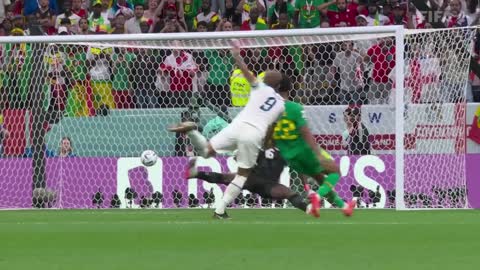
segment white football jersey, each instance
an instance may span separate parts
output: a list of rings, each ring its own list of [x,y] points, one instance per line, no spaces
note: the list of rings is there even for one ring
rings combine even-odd
[[[241,112],[236,116],[233,122],[244,122],[254,126],[263,132],[266,132],[271,125],[280,117],[284,110],[284,99],[272,88],[261,82],[258,82],[256,86],[252,86],[248,102]]]

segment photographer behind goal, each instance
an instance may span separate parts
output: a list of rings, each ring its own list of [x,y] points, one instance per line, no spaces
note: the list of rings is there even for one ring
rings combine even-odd
[[[342,134],[343,142],[347,149],[347,155],[370,155],[371,151],[370,135],[368,130],[361,120],[361,111],[359,107],[348,107],[344,112],[344,120],[346,124],[347,128]]]

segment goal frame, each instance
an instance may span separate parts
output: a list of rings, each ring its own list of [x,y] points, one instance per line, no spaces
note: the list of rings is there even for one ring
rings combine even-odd
[[[197,33],[175,33],[141,34],[117,35],[76,35],[54,36],[18,36],[0,37],[0,44],[13,43],[41,43],[45,44],[54,43],[67,43],[118,42],[161,41],[205,39],[225,39],[258,38],[293,37],[304,36],[326,35],[387,34],[395,38],[395,47],[396,67],[405,67],[404,50],[404,41],[407,31],[401,26],[396,25],[394,26],[375,26],[342,28],[326,28],[283,30],[247,31],[219,32]],[[395,183],[396,191],[395,210],[408,210],[405,205],[404,196],[404,114],[405,107],[404,96],[404,82],[405,72],[404,68],[395,68],[395,135]]]

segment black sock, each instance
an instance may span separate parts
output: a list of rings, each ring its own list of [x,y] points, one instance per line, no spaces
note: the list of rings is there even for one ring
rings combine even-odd
[[[206,181],[210,183],[225,183],[224,179],[223,174],[214,172],[204,172],[200,171],[199,173],[198,171],[196,178]]]
[[[307,203],[305,202],[300,194],[296,194],[288,198],[289,201],[294,207],[303,211],[306,211],[307,205]]]

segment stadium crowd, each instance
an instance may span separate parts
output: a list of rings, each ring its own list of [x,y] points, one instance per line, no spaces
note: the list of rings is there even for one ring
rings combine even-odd
[[[457,27],[478,24],[478,0],[452,0],[439,3],[431,0],[404,3],[393,0],[378,1],[350,0],[104,0],[1,0],[0,5],[0,34],[18,36],[33,34],[58,35],[126,34],[225,31],[257,31],[269,29],[403,25],[407,28]],[[216,106],[243,106],[248,99],[249,87],[239,70],[235,69],[232,59],[227,50],[154,50],[85,46],[71,46],[51,45],[45,55],[51,92],[50,110],[64,112],[70,116],[83,116],[94,115],[105,109],[175,107],[189,105],[193,91],[200,90],[206,100]],[[384,104],[389,102],[394,82],[391,76],[395,66],[395,47],[391,38],[338,43],[322,43],[311,45],[251,49],[243,52],[252,70],[258,75],[270,67],[283,70],[293,78],[295,87],[294,97],[305,104],[340,104],[357,103]],[[1,58],[3,87],[2,108],[23,108],[28,105],[28,92],[33,80],[30,76],[31,65],[38,59],[31,59],[32,44],[5,44]],[[480,80],[473,74],[470,79],[469,100],[480,100]],[[458,93],[443,95],[442,101],[457,101],[463,89],[447,90]],[[411,102],[421,102],[420,97],[414,95]],[[430,12],[436,12],[433,20]]]

